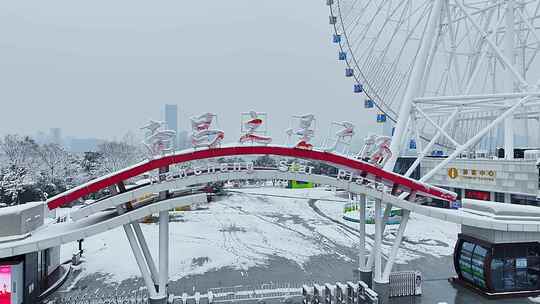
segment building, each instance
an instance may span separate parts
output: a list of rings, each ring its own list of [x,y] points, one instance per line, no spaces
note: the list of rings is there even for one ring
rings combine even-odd
[[[189,138],[188,132],[184,130],[178,132],[178,148],[179,150],[184,149],[191,147],[191,144]]]
[[[10,256],[0,259],[0,282],[4,298],[9,298],[9,302],[0,302],[13,304],[36,303],[53,291],[58,282],[66,278],[69,268],[62,267],[60,259],[60,246],[54,247],[29,253],[19,254],[15,252]],[[43,202],[32,202],[21,205],[8,207],[0,209],[0,243],[7,242],[13,242],[27,238],[37,229],[43,226],[48,219],[48,210]]]
[[[50,131],[50,136],[49,141],[54,144],[61,145],[63,144],[62,139],[62,133],[60,128],[51,128]]]
[[[461,210],[472,214],[481,215],[493,220],[492,224],[486,227],[473,220],[463,222],[454,251],[454,268],[458,276],[451,281],[472,289],[486,296],[494,298],[520,296],[519,297],[540,295],[540,234],[538,224],[540,220],[540,208],[531,206],[518,206],[520,205],[486,203],[480,200],[473,200],[465,199]]]
[[[104,142],[105,141],[100,139],[94,138],[78,138],[72,137],[66,139],[66,145],[70,152],[77,153],[92,152],[97,151],[98,147],[98,145]]]
[[[425,182],[454,191],[458,194],[458,200],[465,198],[496,202],[529,205],[540,205],[537,199],[539,192],[539,172],[536,159],[517,158],[512,160],[487,158],[459,158],[454,160],[443,169],[438,171],[434,176]],[[434,157],[427,157],[421,163],[421,176],[432,170],[435,166],[441,162],[444,158]]]
[[[178,106],[174,104],[166,104],[164,108],[165,125],[166,129],[175,131],[178,135]],[[173,137],[173,144],[172,148],[175,150],[179,148],[178,143],[178,136]]]

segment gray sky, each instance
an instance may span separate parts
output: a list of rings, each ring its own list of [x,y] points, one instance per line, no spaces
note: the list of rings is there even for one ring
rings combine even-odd
[[[65,136],[119,138],[129,130],[135,130],[150,118],[161,118],[163,103],[177,103],[181,111],[180,127],[187,129],[187,116],[209,111],[218,113],[220,127],[226,131],[226,142],[238,140],[240,112],[252,109],[269,113],[270,135],[281,141],[292,115],[313,112],[318,118],[319,133],[325,133],[331,120],[349,120],[356,124],[361,137],[369,131],[381,130],[375,122],[376,111],[363,109],[363,97],[352,93],[352,80],[344,78],[344,64],[337,60],[337,47],[331,43],[331,29],[328,23],[328,10],[323,0],[144,1],[113,0],[75,1],[17,1],[1,0],[0,8],[0,134],[13,133],[33,134],[39,130],[47,131],[52,127],[61,127]]]

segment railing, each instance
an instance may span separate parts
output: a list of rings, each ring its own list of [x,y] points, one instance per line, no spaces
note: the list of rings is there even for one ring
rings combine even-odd
[[[147,304],[149,299],[148,294],[146,290],[138,290],[133,292],[123,292],[112,294],[105,294],[79,293],[74,294],[64,297],[58,298],[44,303],[57,304]]]

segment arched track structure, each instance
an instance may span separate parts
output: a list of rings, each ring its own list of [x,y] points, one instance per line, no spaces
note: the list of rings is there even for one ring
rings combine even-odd
[[[71,221],[48,225],[27,236],[10,242],[0,243],[0,258],[23,254],[56,246],[101,233],[123,226],[143,278],[151,296],[156,299],[166,297],[166,287],[168,280],[168,210],[206,201],[206,194],[197,192],[198,185],[214,182],[233,180],[294,180],[334,186],[357,195],[362,210],[368,197],[375,199],[375,216],[375,244],[370,254],[365,248],[365,216],[360,218],[360,271],[370,272],[374,266],[374,280],[380,282],[387,282],[394,261],[397,255],[410,212],[415,212],[448,221],[495,230],[529,231],[533,229],[540,230],[540,224],[511,223],[477,214],[473,214],[458,210],[439,209],[421,205],[417,200],[419,195],[451,201],[456,199],[455,193],[425,184],[382,169],[365,162],[343,155],[315,150],[308,150],[279,146],[229,146],[220,148],[196,150],[191,149],[149,160],[89,182],[48,200],[43,208],[54,209],[104,188],[115,189],[110,196],[71,213]],[[272,155],[292,160],[298,159],[323,162],[339,169],[337,176],[330,176],[308,170],[299,171],[281,168],[282,162],[277,168],[261,168],[246,166],[243,170],[235,169],[236,163],[221,163],[218,170],[210,169],[201,163],[222,158],[243,156]],[[403,218],[386,264],[383,269],[381,247],[385,220],[392,205],[400,207],[404,210]],[[140,219],[159,212],[159,272],[138,223]],[[170,178],[160,178],[146,184],[130,188],[124,185],[127,180],[145,173],[154,172],[163,174],[166,168],[191,163],[192,167],[183,175]],[[153,198],[145,203],[139,203],[141,197],[147,197],[150,193]],[[381,202],[387,206],[383,213]]]
[[[407,178],[395,173],[386,171],[369,163],[341,155],[323,151],[300,149],[281,146],[233,146],[219,148],[199,150],[191,150],[146,161],[120,171],[89,182],[51,198],[46,202],[50,210],[74,201],[80,198],[108,187],[116,185],[136,176],[161,168],[193,161],[217,158],[250,155],[270,155],[303,159],[323,162],[338,167],[347,169],[379,181],[388,186],[407,192],[415,192],[419,195],[428,196],[449,201],[453,201],[457,198],[455,193]]]

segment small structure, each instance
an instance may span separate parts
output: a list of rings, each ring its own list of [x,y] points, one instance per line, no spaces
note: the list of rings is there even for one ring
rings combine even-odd
[[[0,287],[6,290],[3,296],[8,299],[8,303],[12,304],[31,303],[37,303],[41,294],[48,290],[56,283],[53,278],[62,278],[57,273],[60,269],[60,246],[56,246],[46,249],[28,253],[19,254],[15,251],[11,256],[0,258]],[[32,232],[44,225],[48,210],[44,202],[30,202],[22,205],[0,208],[0,243],[23,240],[30,236]]]
[[[506,226],[508,229],[490,229],[479,227],[473,223],[463,224],[454,251],[454,266],[458,276],[451,281],[468,287],[489,297],[530,296],[540,294],[540,224],[540,208],[531,206],[505,204],[469,199],[463,199],[461,210],[474,214],[488,217],[500,221],[500,225]],[[523,228],[515,230],[519,227]]]

